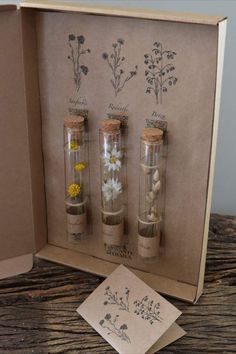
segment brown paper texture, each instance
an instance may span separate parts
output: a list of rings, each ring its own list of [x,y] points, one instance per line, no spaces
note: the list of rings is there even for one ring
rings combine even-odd
[[[143,354],[147,352],[164,334],[182,313],[177,309],[144,283],[124,266],[120,265],[79,307],[77,311],[90,325],[116,349],[118,353],[129,353]],[[174,340],[175,336],[173,332],[170,337]]]
[[[84,233],[86,230],[86,213],[81,214],[77,215],[74,215],[67,213],[67,229],[68,233]]]
[[[41,100],[42,110],[43,144],[47,206],[48,238],[50,244],[72,249],[115,263],[123,263],[134,268],[196,286],[198,282],[199,270],[202,248],[212,131],[216,70],[217,38],[217,27],[182,23],[78,14],[74,13],[39,13],[37,25]],[[137,252],[137,234],[139,154],[139,135],[148,118],[154,118],[162,116],[168,123],[168,157],[166,161],[166,191],[164,227],[159,257],[156,263],[146,264],[139,259]],[[98,134],[99,120],[105,118],[108,113],[122,113],[128,115],[127,146],[127,192],[126,219],[125,252],[122,248],[122,257],[117,256],[119,249],[113,255],[104,248],[102,233],[101,216],[99,150]],[[92,228],[87,240],[77,245],[69,244],[66,237],[66,226],[64,205],[63,148],[62,136],[63,119],[70,108],[78,109],[85,108],[89,110],[90,198],[88,206]],[[175,68],[167,74],[178,79],[175,85],[167,83],[167,92],[163,92],[162,98],[152,93],[146,93],[148,86],[145,75],[147,68],[144,55],[152,52],[154,43],[161,43],[164,49],[176,52],[173,60],[168,58]],[[113,54],[113,45],[119,39],[123,40],[121,58],[125,57],[122,76],[137,71],[117,95],[111,83],[112,73],[103,54]],[[83,48],[91,51],[84,54],[81,64],[87,67],[86,74],[82,76],[81,86],[78,94],[74,78],[70,47],[68,41],[69,35],[84,36]],[[126,251],[130,256],[125,256]]]
[[[104,223],[102,224],[102,228],[103,242],[109,245],[122,245],[123,236],[124,232],[124,225],[123,223],[116,225],[108,225]]]
[[[30,162],[30,156],[28,143],[27,110],[25,96],[24,78],[22,44],[20,15],[18,11],[9,11],[0,11],[0,89],[0,105],[1,113],[0,130],[1,134],[0,145],[0,158],[1,162],[0,185],[0,197],[1,201],[0,210],[1,239],[0,256],[0,261],[3,260],[32,253],[34,249],[34,243],[33,236],[34,232],[32,202],[32,198]]]
[[[154,257],[158,255],[160,239],[160,237],[144,237],[140,235],[138,235],[138,252],[140,256],[145,257]]]
[[[170,326],[170,327],[161,337],[146,353],[147,354],[153,354],[170,344],[184,336],[186,333],[182,328],[175,323]]]

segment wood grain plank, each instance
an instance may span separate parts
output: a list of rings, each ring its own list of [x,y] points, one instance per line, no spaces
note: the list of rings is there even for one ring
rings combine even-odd
[[[11,353],[16,354],[43,353],[68,354],[79,353],[87,354],[96,353],[116,353],[78,314],[75,310],[100,283],[102,278],[70,268],[37,259],[35,259],[34,267],[32,271],[26,274],[0,281],[0,354]],[[177,322],[188,332],[186,336],[161,351],[166,354],[175,353],[236,353],[236,216],[211,215],[204,293],[196,305],[192,305],[176,300],[168,299],[184,313]]]

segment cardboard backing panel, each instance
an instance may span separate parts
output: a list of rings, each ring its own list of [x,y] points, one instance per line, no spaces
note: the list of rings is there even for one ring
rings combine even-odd
[[[219,81],[222,75],[216,59],[222,56],[223,47],[218,45],[218,24],[224,17],[207,17],[145,12],[102,8],[74,7],[67,3],[67,7],[48,1],[44,3],[25,1],[23,6],[63,10],[81,11],[83,13],[37,13],[30,9],[22,9],[22,27],[18,11],[10,11],[16,7],[1,7],[0,22],[1,37],[0,42],[0,92],[2,144],[0,152],[2,164],[0,176],[1,187],[1,239],[0,262],[6,267],[7,258],[24,271],[28,270],[32,261],[30,253],[34,248],[34,234],[36,239],[36,250],[46,245],[46,225],[44,180],[46,185],[48,233],[48,245],[39,252],[39,257],[70,265],[80,269],[106,276],[121,262],[133,268],[138,275],[158,291],[193,302],[201,293],[206,249],[207,231],[209,204],[208,183],[211,184],[214,159],[215,141],[217,125],[212,121],[219,107]],[[137,228],[139,136],[147,118],[153,120],[157,118],[168,122],[168,153],[166,177],[166,204],[165,231],[158,263],[146,265],[137,256]],[[122,114],[128,119],[127,142],[127,183],[126,227],[128,222],[125,249],[104,249],[101,234],[98,130],[99,120],[115,114]],[[90,143],[90,191],[89,212],[91,225],[88,240],[74,244],[68,243],[66,236],[66,217],[64,208],[63,145],[62,125],[64,116],[70,113],[77,113],[82,110],[88,112]],[[174,58],[167,58],[174,67],[173,77],[178,79],[176,86],[168,84],[166,93],[156,98],[147,92],[145,53],[153,53],[156,42],[166,53],[175,52]],[[104,53],[111,54],[118,41],[122,41],[123,74],[127,75],[135,69],[135,74],[116,96],[111,83],[111,72],[104,58]],[[69,40],[73,37],[82,36],[84,50],[89,49],[81,63],[89,69],[83,79],[79,94],[76,89],[71,61],[71,48]],[[38,84],[38,70],[39,70],[41,102]],[[88,12],[107,16],[87,15]],[[41,138],[43,138],[43,156],[41,148]],[[40,119],[40,108],[42,108],[42,123]],[[41,137],[41,122],[44,133]],[[211,161],[211,173],[208,179]],[[22,51],[22,34],[24,55]]]
[[[0,152],[1,167],[0,172],[0,197],[1,201],[0,210],[1,229],[0,238],[1,242],[0,253],[0,260],[31,253],[34,247],[33,236],[33,224],[30,173],[29,152],[27,123],[26,104],[24,82],[22,42],[20,20],[20,15],[18,11],[2,11],[0,14],[0,106],[1,113],[0,122],[1,127]]]
[[[216,77],[216,67],[218,27],[192,24],[97,16],[71,13],[44,13],[38,13],[37,29],[39,54],[39,64],[45,167],[48,231],[48,242],[54,245],[77,250],[85,254],[98,257],[107,261],[122,263],[144,271],[194,285],[198,285],[198,279],[204,233],[205,210],[208,187],[208,176],[212,134]],[[149,265],[143,263],[136,255],[137,230],[139,155],[139,138],[141,130],[146,125],[146,118],[163,116],[168,123],[168,151],[166,180],[165,234],[158,263]],[[116,251],[104,251],[101,235],[100,206],[100,186],[98,133],[99,119],[124,110],[128,116],[128,129],[127,152],[128,236],[129,244],[124,252],[118,256]],[[70,110],[84,109],[89,110],[90,160],[91,175],[90,188],[90,202],[92,230],[87,240],[76,245],[68,243],[66,237],[66,218],[64,206],[63,118]],[[170,50],[176,53],[173,62],[175,68],[173,73],[178,79],[176,86],[167,85],[169,91],[156,101],[154,94],[146,94],[147,84],[145,77],[146,64],[144,54],[151,53],[155,42],[160,42],[164,50]],[[112,53],[113,45],[119,38],[123,39],[122,55],[125,58],[123,68],[126,74],[138,67],[137,74],[130,80],[122,91],[116,97],[110,81],[112,73],[106,62],[102,57],[103,53]],[[71,34],[77,36],[84,35],[85,41],[82,48],[91,50],[83,59],[82,64],[88,67],[88,75],[84,76],[79,94],[76,90],[73,77],[73,68],[70,60],[71,50],[68,40]]]

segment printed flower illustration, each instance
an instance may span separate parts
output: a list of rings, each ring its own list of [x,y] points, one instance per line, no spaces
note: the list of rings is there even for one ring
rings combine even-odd
[[[129,344],[131,343],[131,339],[130,338],[126,332],[128,330],[128,326],[124,323],[121,325],[118,324],[119,320],[119,315],[115,315],[113,318],[108,312],[102,320],[99,321],[99,325],[106,330],[107,330],[107,335],[111,335],[112,334],[116,336],[121,339],[121,340],[126,342]]]
[[[108,59],[108,54],[107,53],[103,53],[102,56],[103,59],[106,60]]]
[[[136,64],[133,71],[132,69],[127,75],[125,72],[123,68],[122,68],[125,61],[125,57],[121,55],[122,47],[125,42],[122,38],[118,38],[116,42],[112,44],[113,51],[110,54],[105,52],[102,55],[102,57],[106,62],[112,73],[112,78],[110,81],[113,87],[116,97],[120,91],[121,92],[124,87],[128,81],[137,75],[138,67]]]
[[[81,45],[82,44],[85,42],[85,37],[83,35],[79,35],[81,36],[78,36],[78,41]]]
[[[107,202],[112,201],[110,200],[115,200],[122,191],[122,186],[121,182],[118,181],[118,179],[110,178],[108,180],[103,182],[102,189],[103,194],[106,201]]]
[[[75,38],[76,38],[74,34],[70,34],[69,37],[70,42],[71,41],[75,40]]]
[[[151,325],[156,322],[162,322],[163,318],[159,315],[161,314],[160,309],[160,303],[154,303],[154,302],[149,296],[145,296],[140,300],[135,300],[133,304],[135,305],[135,309],[134,313],[139,316],[144,320],[148,321]]]
[[[80,194],[81,188],[79,184],[73,183],[71,184],[70,184],[67,190],[68,194],[71,198],[75,198],[76,197]]]
[[[75,86],[78,93],[79,91],[81,86],[82,78],[83,75],[87,75],[89,71],[88,67],[85,64],[81,65],[81,61],[82,55],[84,55],[88,53],[90,53],[90,49],[85,49],[84,50],[83,45],[85,42],[85,37],[82,35],[77,36],[77,37],[73,34],[69,34],[68,38],[68,42],[70,50],[70,54],[67,58],[72,62],[73,70],[73,75]]]
[[[129,297],[130,291],[126,286],[125,289],[125,295],[121,296],[117,294],[119,293],[117,291],[113,291],[110,286],[107,286],[105,289],[105,294],[106,299],[104,302],[104,306],[110,305],[114,305],[118,306],[119,310],[123,310],[129,312]]]
[[[121,167],[121,159],[122,155],[120,150],[119,152],[115,146],[110,153],[109,151],[106,156],[104,158],[105,167],[107,167],[109,172],[112,171],[119,171]]]
[[[168,90],[168,86],[176,85],[178,78],[171,73],[175,71],[175,67],[172,62],[177,54],[175,51],[170,50],[166,50],[160,42],[154,42],[152,52],[144,54],[144,64],[146,65],[145,76],[147,83],[146,93],[154,95],[156,100],[156,104],[162,103],[163,99],[163,93],[166,93]]]
[[[110,320],[111,319],[111,315],[110,314],[106,314],[104,318],[107,320]]]
[[[120,38],[116,41],[121,45],[125,44],[124,43],[124,40]]]
[[[80,172],[84,170],[86,166],[84,162],[80,162],[80,163],[75,164],[74,169],[78,172]]]
[[[80,66],[82,67],[80,67],[84,75],[87,75],[88,73],[88,67],[87,67],[83,65]]]
[[[71,140],[69,144],[69,149],[72,150],[77,150],[79,146],[78,142],[75,140]]]

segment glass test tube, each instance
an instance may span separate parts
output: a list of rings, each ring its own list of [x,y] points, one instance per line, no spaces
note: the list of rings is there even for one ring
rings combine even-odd
[[[99,132],[100,154],[101,178],[101,211],[102,225],[103,243],[109,245],[122,245],[123,241],[124,227],[124,207],[123,203],[124,183],[124,168],[121,139],[120,121],[115,119],[107,119],[101,121],[101,127]]]
[[[84,122],[84,118],[79,116],[69,116],[64,119],[64,150],[65,172],[65,200],[67,219],[67,231],[68,241],[74,243],[86,238],[87,224],[87,211],[88,189],[88,143],[85,137]]]
[[[158,255],[160,243],[160,238],[162,215],[162,193],[163,157],[163,131],[157,128],[144,128],[142,132],[140,143],[140,171],[139,194],[139,204],[138,227],[138,253],[144,261],[155,261]]]

